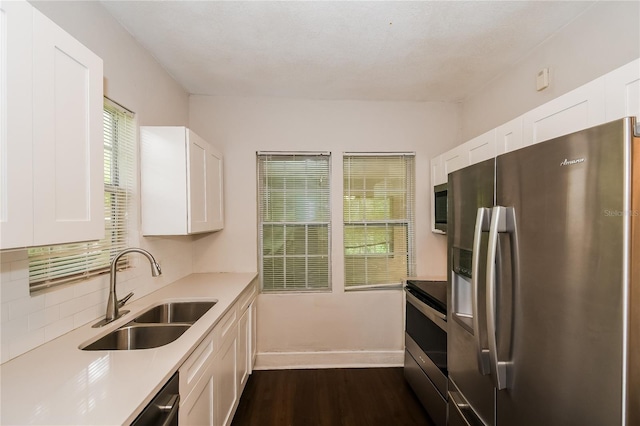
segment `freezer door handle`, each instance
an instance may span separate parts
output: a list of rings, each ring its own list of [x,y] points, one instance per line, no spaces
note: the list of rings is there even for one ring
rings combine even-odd
[[[496,321],[496,299],[497,295],[496,284],[496,261],[498,249],[498,237],[499,233],[509,233],[511,238],[511,253],[513,265],[514,276],[517,277],[518,257],[518,248],[515,217],[515,212],[513,208],[509,208],[497,206],[492,209],[491,225],[490,225],[487,261],[486,283],[487,289],[486,303],[487,317],[487,326],[490,366],[495,373],[494,378],[495,387],[499,390],[507,388],[507,362],[501,361],[498,358],[496,335],[497,326]]]
[[[490,223],[491,211],[487,208],[478,208],[475,226],[473,244],[471,283],[472,293],[472,310],[473,332],[477,356],[478,370],[482,375],[486,375],[490,373],[489,360],[489,349],[483,347],[482,330],[480,324],[480,316],[478,300],[479,296],[478,286],[479,282],[480,258],[482,232],[486,232],[490,230]]]

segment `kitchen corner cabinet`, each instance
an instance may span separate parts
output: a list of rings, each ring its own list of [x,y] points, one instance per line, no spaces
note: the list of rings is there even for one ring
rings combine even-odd
[[[0,5],[0,43],[4,49],[0,52],[1,112],[0,151],[3,155],[0,164],[0,249],[7,249],[103,239],[104,233],[103,139],[102,107],[103,103],[103,64],[101,59],[25,1],[3,1]]]
[[[240,296],[238,300],[224,315],[213,329],[179,369],[181,398],[179,416],[179,425],[205,425],[226,426],[230,425],[255,359],[255,300],[257,292],[255,280]]]
[[[179,126],[144,126],[140,128],[141,152],[141,190],[142,232],[144,236],[163,235],[186,235],[220,230],[224,227],[223,212],[223,157],[219,151],[188,128]]]

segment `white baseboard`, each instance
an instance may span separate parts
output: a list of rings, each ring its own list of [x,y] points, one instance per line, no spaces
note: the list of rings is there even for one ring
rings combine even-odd
[[[258,352],[253,370],[299,369],[338,368],[394,367],[399,367],[403,366],[404,360],[404,351],[400,350],[396,351],[331,351],[309,352]]]

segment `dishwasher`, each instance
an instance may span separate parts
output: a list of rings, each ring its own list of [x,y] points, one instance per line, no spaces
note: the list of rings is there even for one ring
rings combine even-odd
[[[177,371],[135,420],[130,424],[133,426],[178,426],[178,409],[180,400],[179,393],[179,375]]]

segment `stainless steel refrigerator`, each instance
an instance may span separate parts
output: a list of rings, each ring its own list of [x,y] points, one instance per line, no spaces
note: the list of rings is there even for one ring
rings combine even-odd
[[[511,152],[449,174],[448,248],[449,252],[448,315],[449,425],[541,426],[640,425],[640,142],[633,118],[626,118]]]

